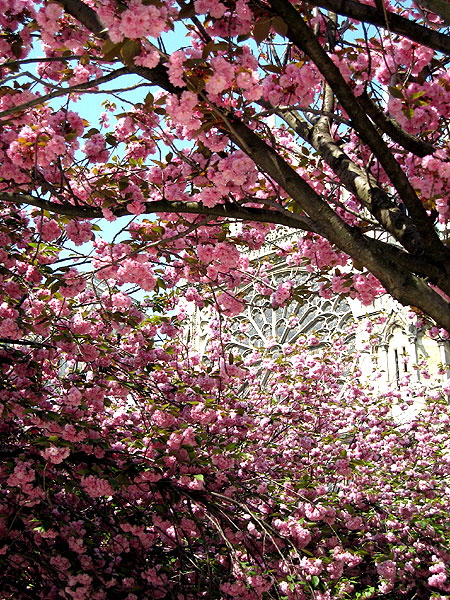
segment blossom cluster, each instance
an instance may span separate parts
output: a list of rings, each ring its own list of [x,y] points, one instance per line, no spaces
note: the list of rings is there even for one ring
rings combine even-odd
[[[148,323],[117,336],[105,324],[94,331],[74,329],[73,342],[60,343],[60,349],[1,349],[4,362],[14,352],[15,364],[4,371],[8,387],[2,391],[2,427],[9,432],[8,460],[1,470],[2,594],[23,598],[22,587],[38,582],[38,598],[55,598],[64,593],[70,598],[147,597],[165,598],[177,594],[190,599],[216,588],[216,598],[261,600],[283,594],[290,598],[342,598],[342,593],[372,597],[385,593],[414,594],[419,598],[448,594],[448,529],[442,526],[447,510],[449,463],[446,453],[450,415],[445,398],[435,388],[395,389],[380,397],[359,384],[341,341],[335,341],[332,348],[311,354],[307,349],[312,340],[300,339],[297,345],[285,346],[277,358],[257,352],[236,364],[224,358],[215,339],[206,365],[173,336],[154,345],[157,327]],[[421,399],[422,410],[408,420],[394,421],[390,406],[413,393]],[[84,366],[75,348],[80,341],[80,330],[84,339],[95,334],[100,353]],[[35,361],[39,361],[46,378],[36,382]],[[121,307],[123,296],[117,294],[111,301]],[[261,379],[261,370],[271,375]]]

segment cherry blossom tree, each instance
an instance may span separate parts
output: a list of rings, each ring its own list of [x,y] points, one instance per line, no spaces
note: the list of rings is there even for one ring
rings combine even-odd
[[[298,294],[294,280],[272,285],[270,265],[250,260],[276,226],[292,230],[292,241],[276,251],[291,264],[318,274],[321,295],[346,294],[367,303],[385,291],[450,332],[447,226],[448,206],[448,7],[438,0],[394,4],[327,0],[307,3],[201,0],[188,3],[155,0],[31,2],[0,2],[1,49],[0,126],[0,418],[0,599],[232,599],[437,598],[448,597],[449,427],[448,386],[417,386],[412,379],[381,395],[360,381],[357,367],[343,355],[342,341],[321,350],[314,339],[302,339],[275,355],[258,351],[243,358],[228,353],[229,323],[244,307],[243,287],[252,283],[276,310]],[[212,307],[213,329],[205,361],[186,342],[183,327],[191,305]],[[392,419],[392,405],[408,419]],[[417,398],[422,411],[409,412]]]
[[[318,340],[302,339],[294,346],[285,346],[280,357],[256,352],[243,361],[223,360],[222,336],[216,335],[210,343],[208,365],[202,364],[200,357],[178,342],[174,326],[153,317],[143,320],[139,328],[124,326],[119,340],[117,324],[130,319],[122,302],[114,296],[115,308],[77,319],[61,316],[66,325],[52,345],[30,341],[29,348],[2,349],[2,413],[0,551],[1,599],[53,599],[230,599],[439,598],[448,598],[449,529],[446,524],[449,508],[449,406],[445,395],[436,388],[420,388],[411,381],[382,396],[361,386],[352,360],[342,358],[342,341],[312,354],[310,349]],[[420,400],[421,411],[394,421],[391,416],[392,403],[407,415],[411,404]],[[271,377],[262,384],[261,369],[270,371]]]
[[[385,290],[402,303],[418,308],[443,328],[450,329],[448,221],[448,57],[450,45],[447,4],[438,0],[400,3],[327,0],[306,3],[202,0],[186,3],[135,0],[129,2],[65,0],[38,4],[20,1],[3,5],[1,132],[1,200],[14,219],[20,210],[38,220],[47,242],[65,234],[77,244],[94,238],[91,223],[102,216],[111,221],[124,215],[149,215],[153,224],[134,230],[132,256],[138,257],[145,290],[153,287],[152,263],[184,258],[184,265],[161,278],[171,286],[178,279],[222,286],[229,311],[239,310],[239,299],[229,297],[248,272],[246,251],[259,247],[273,226],[285,225],[298,234],[289,251],[306,260],[323,275],[322,294],[346,293],[366,301]],[[109,250],[98,244],[96,268],[106,279],[119,275],[120,282],[142,276],[130,273],[136,265],[120,266],[131,246]],[[99,117],[91,115],[102,100],[105,108]]]

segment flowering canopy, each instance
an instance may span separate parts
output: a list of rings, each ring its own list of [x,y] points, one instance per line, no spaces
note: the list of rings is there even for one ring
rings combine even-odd
[[[1,599],[127,600],[158,599],[314,599],[400,597],[424,599],[448,597],[449,529],[446,523],[450,508],[449,479],[450,409],[442,393],[406,385],[381,397],[358,385],[359,373],[339,357],[343,344],[311,354],[309,348],[318,341],[303,339],[275,359],[255,352],[244,362],[224,360],[219,336],[211,342],[207,367],[174,339],[151,346],[158,329],[167,332],[167,325],[146,322],[117,339],[110,324],[111,314],[104,313],[85,323],[82,335],[68,326],[55,343],[57,348],[37,344],[29,349],[1,350],[3,370],[2,407],[0,562],[2,572]],[[396,422],[390,417],[392,403],[405,412],[414,400],[421,402],[422,412]],[[261,386],[261,368],[271,371],[271,377]],[[96,347],[84,342],[95,327]],[[246,394],[236,392],[245,384]]]
[[[153,266],[177,258],[160,278],[170,287],[181,278],[205,287],[201,293],[217,300],[206,288],[211,282],[223,288],[222,303],[231,314],[242,307],[232,292],[250,272],[242,251],[258,248],[274,224],[286,225],[299,234],[288,250],[305,257],[312,267],[326,275],[321,288],[324,295],[337,292],[359,297],[366,303],[385,289],[402,303],[419,308],[443,328],[450,329],[450,263],[447,242],[449,162],[448,115],[450,37],[447,33],[448,8],[438,0],[416,2],[329,0],[308,3],[283,0],[195,0],[188,3],[158,0],[68,0],[37,3],[19,0],[3,3],[0,19],[3,86],[0,99],[0,196],[7,219],[33,218],[31,231],[39,231],[44,242],[52,242],[64,235],[77,245],[95,238],[92,221],[102,216],[111,221],[122,215],[152,215],[152,223],[132,230],[133,243],[112,248],[98,238],[93,265],[99,278],[140,285],[149,292],[158,284]],[[34,269],[40,270],[40,253],[36,252]],[[237,219],[241,223],[230,231],[229,223]]]
[[[358,384],[358,374],[340,357],[341,345],[310,355],[311,340],[301,340],[276,358],[257,354],[241,358],[224,353],[226,327],[221,319],[241,313],[246,299],[238,291],[252,282],[275,310],[299,294],[295,280],[272,282],[269,265],[249,260],[276,225],[287,226],[299,236],[277,250],[292,268],[302,265],[319,277],[321,295],[346,294],[368,303],[385,290],[450,331],[450,264],[447,242],[449,159],[448,130],[448,9],[437,0],[395,4],[328,0],[319,2],[194,0],[188,3],[157,0],[0,1],[0,123],[0,430],[0,599],[129,600],[154,599],[304,599],[448,596],[449,428],[450,415],[444,392],[406,387],[379,396]],[[179,328],[191,304],[215,306],[220,312],[205,364],[186,344]],[[413,397],[422,398],[423,411],[402,424],[389,415],[393,401],[406,410]],[[261,384],[261,368],[271,375]]]

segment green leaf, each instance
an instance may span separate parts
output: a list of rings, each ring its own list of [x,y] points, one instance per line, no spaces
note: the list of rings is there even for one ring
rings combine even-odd
[[[104,43],[102,47],[102,52],[104,57],[108,62],[119,56],[120,50],[123,42],[117,43],[112,42],[109,38]]]
[[[139,41],[135,40],[127,39],[120,50],[120,55],[124,62],[128,66],[134,66],[134,58],[140,53],[141,49],[141,45]]]
[[[202,59],[205,60],[207,59],[209,55],[212,51],[215,45],[215,44],[214,40],[210,40],[203,48],[202,53]]]
[[[391,96],[395,97],[393,98],[404,99],[403,92],[402,90],[396,87],[390,86],[388,86],[388,90]]]
[[[273,19],[272,24],[272,26],[276,33],[283,37],[287,36],[288,30],[288,26],[286,22],[279,16],[277,16]]]
[[[150,93],[148,93],[145,98],[144,100],[144,104],[147,106],[152,106],[154,102],[154,96]]]
[[[113,134],[111,133],[107,133],[105,137],[106,141],[112,146],[118,145],[117,144],[117,140]]]
[[[273,19],[271,18],[264,17],[256,21],[253,28],[253,37],[258,45],[267,38],[270,32],[272,24]]]
[[[181,8],[177,16],[177,20],[182,20],[193,17],[195,14],[195,10],[194,3],[190,2],[186,4],[180,4]]]
[[[99,133],[99,130],[96,128],[90,128],[87,133],[83,136],[83,139],[85,139],[89,138],[94,135]]]
[[[281,68],[275,65],[269,64],[267,65],[263,65],[262,67],[265,71],[272,72],[278,74],[280,74],[282,70]]]
[[[64,139],[69,142],[72,141],[78,137],[78,134],[75,132],[70,132],[66,134],[65,133]]]

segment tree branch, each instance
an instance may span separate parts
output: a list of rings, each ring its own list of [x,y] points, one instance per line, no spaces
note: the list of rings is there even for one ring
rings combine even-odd
[[[384,28],[388,28],[392,32],[403,36],[422,45],[426,46],[446,54],[450,54],[450,36],[424,26],[418,24],[394,13],[388,11],[381,13],[375,8],[369,5],[360,3],[353,0],[309,0],[309,4],[329,10],[350,18]],[[388,17],[388,23],[386,23],[385,13]]]
[[[6,61],[1,64],[1,68],[7,68],[11,69],[18,68],[26,64],[32,64],[44,62],[64,62],[74,60],[79,60],[83,55],[72,55],[70,56],[60,56],[48,57],[44,56],[35,58],[29,58],[17,60],[12,60]]]
[[[358,102],[363,108],[375,124],[395,142],[402,146],[406,150],[420,157],[423,157],[432,154],[435,150],[434,146],[430,143],[419,139],[408,133],[394,120],[388,117],[375,103],[365,91],[358,98]]]
[[[295,214],[285,209],[275,210],[269,210],[252,207],[241,207],[228,204],[210,208],[194,202],[188,203],[160,201],[146,204],[147,209],[146,214],[163,213],[190,214],[227,219],[248,220],[255,222],[271,223],[318,234],[323,234],[308,217]],[[428,277],[439,286],[442,272],[437,266],[431,265],[424,257],[412,256],[400,248],[376,239],[371,239],[371,243],[385,255],[400,265],[406,270],[410,270],[422,277]],[[0,192],[0,200],[34,206],[53,213],[67,216],[94,219],[103,217],[100,209],[88,206],[76,206],[68,204],[59,204],[25,194],[15,194]],[[2,337],[0,343],[35,345],[35,342],[10,340]],[[126,216],[134,216],[124,207],[112,211],[117,217]],[[45,344],[48,348],[52,346]]]
[[[376,241],[364,235],[358,228],[349,226],[333,210],[296,172],[279,154],[246,125],[224,110],[210,104],[221,130],[227,132],[231,139],[261,168],[291,196],[295,209],[294,214],[268,210],[222,205],[209,210],[196,203],[170,203],[162,201],[147,204],[148,212],[164,212],[193,213],[228,218],[241,218],[249,220],[285,224],[289,227],[317,231],[346,253],[362,262],[395,298],[403,304],[417,306],[426,312],[441,326],[450,331],[450,304],[424,281],[392,260],[392,254],[382,250]],[[269,0],[275,16],[280,16],[288,25],[288,39],[312,59],[340,101],[362,141],[371,148],[404,202],[427,248],[428,255],[442,262],[443,274],[449,271],[449,252],[440,241],[432,222],[402,170],[345,81],[297,10],[286,0]],[[420,31],[422,42],[447,53],[450,49],[450,38],[413,24],[406,19],[385,22],[385,16],[371,7],[347,0],[338,1],[326,0],[315,4],[342,14],[342,5],[363,8],[365,15],[369,14],[376,24],[389,27],[391,31],[405,35],[410,31]],[[61,0],[64,8],[100,38],[106,39],[106,33],[93,10],[79,0]],[[181,94],[184,88],[176,88],[170,83],[165,67],[160,63],[155,69],[129,66],[127,71],[139,74],[152,83],[171,93]],[[61,205],[30,197],[28,203],[62,213]],[[94,216],[101,216],[99,209],[83,207],[81,217],[92,218],[92,210],[98,211]],[[26,202],[25,195],[10,194],[9,201]],[[73,212],[78,207],[70,207],[69,211],[75,216]],[[401,32],[399,23],[407,29]],[[125,206],[117,212],[127,212]]]
[[[104,40],[108,39],[108,33],[99,19],[95,11],[85,4],[80,0],[60,0],[66,12],[78,20],[89,30],[96,36]],[[134,66],[126,67],[127,71],[141,76],[156,85],[171,93],[181,94],[184,89],[174,86],[170,81],[164,65],[160,64],[151,69],[146,67]]]
[[[419,255],[423,253],[423,244],[412,222],[392,201],[384,190],[379,186],[374,178],[350,159],[334,140],[327,127],[310,126],[293,112],[284,114],[283,117],[287,124],[318,151],[324,160],[340,179],[346,188],[360,200],[362,204],[389,233],[407,249],[410,253]]]
[[[333,112],[329,112],[319,109],[315,109],[312,107],[300,105],[284,106],[279,106],[271,107],[270,104],[259,101],[258,104],[266,108],[263,112],[257,114],[256,117],[260,119],[271,114],[275,114],[283,118],[285,113],[297,111],[304,113],[306,115],[327,116],[332,122],[340,123],[351,126],[351,121]]]
[[[312,220],[305,216],[292,213],[280,206],[279,210],[270,210],[261,208],[240,206],[229,203],[212,207],[206,207],[200,203],[192,202],[172,202],[162,200],[146,203],[146,214],[164,213],[195,214],[228,219],[235,219],[259,222],[264,222],[282,225],[292,228],[321,234],[320,229],[316,227]],[[90,219],[104,218],[101,208],[83,205],[61,204],[26,194],[5,192],[0,192],[0,200],[20,205],[24,204],[37,207],[53,213],[77,218]],[[124,206],[111,210],[116,217],[127,216],[135,216]]]
[[[74,93],[79,93],[88,89],[110,81],[129,73],[128,68],[122,67],[106,75],[90,81],[70,87],[56,89],[52,92],[11,108],[0,112],[0,118],[2,118],[42,104],[54,98]]]
[[[48,348],[57,349],[54,345],[42,342],[38,342],[30,340],[20,340],[0,337],[0,344],[6,344],[12,346],[19,345],[24,346],[22,345],[38,348]]]
[[[450,256],[449,250],[443,246],[425,209],[405,174],[378,132],[358,102],[339,71],[322,47],[317,38],[293,5],[287,0],[269,0],[275,14],[282,17],[288,27],[287,38],[312,60],[331,87],[352,121],[353,126],[363,142],[367,144],[377,158],[406,207],[424,243],[434,255],[445,263],[449,262]]]
[[[94,10],[90,7],[80,0],[59,0],[60,4],[63,6],[65,11],[81,23],[96,36],[102,39],[107,39],[108,36],[107,31]]]
[[[444,328],[450,327],[450,304],[438,293],[429,287],[423,279],[414,275],[410,268],[406,270],[394,258],[392,254],[386,251],[387,246],[380,247],[377,241],[366,236],[356,227],[352,227],[343,221],[323,199],[319,196],[273,148],[269,146],[250,129],[236,118],[229,115],[228,119],[231,124],[235,143],[249,155],[258,166],[278,183],[293,199],[297,211],[306,213],[315,223],[319,224],[324,236],[333,244],[352,257],[363,263],[368,270],[375,275],[392,296],[403,304],[418,307],[433,318]],[[441,280],[444,284],[448,278],[441,276]],[[450,284],[446,284],[447,290]]]
[[[441,288],[443,276],[442,270],[438,264],[431,264],[427,257],[411,255],[403,250],[403,249],[388,242],[373,238],[371,242],[373,246],[378,248],[378,251],[388,257],[390,261],[394,262],[403,269],[413,273],[423,280],[428,280]]]

